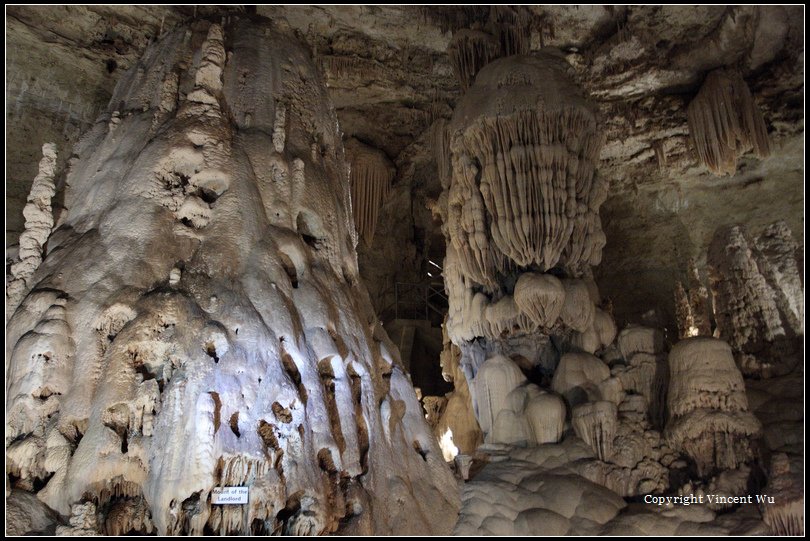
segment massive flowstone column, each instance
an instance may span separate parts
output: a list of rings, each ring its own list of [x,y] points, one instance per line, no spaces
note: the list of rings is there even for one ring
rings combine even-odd
[[[160,533],[440,533],[451,529],[458,506],[457,490],[394,349],[378,324],[358,276],[346,169],[336,117],[311,59],[284,24],[255,19],[224,20],[222,25],[198,22],[167,34],[119,81],[107,111],[75,149],[76,158],[67,177],[66,216],[51,237],[45,259],[29,283],[34,284],[7,326],[7,461],[16,487],[39,490],[38,497],[57,511],[110,533],[155,530]],[[211,505],[211,491],[216,486],[248,486],[248,505]],[[100,520],[82,521],[79,516],[94,505]]]

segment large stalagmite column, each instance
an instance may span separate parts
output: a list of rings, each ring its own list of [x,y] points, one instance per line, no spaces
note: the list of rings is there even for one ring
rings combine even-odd
[[[198,22],[167,34],[119,81],[107,112],[74,150],[78,157],[67,176],[66,217],[49,240],[47,255],[31,281],[33,285],[7,327],[7,459],[17,487],[40,487],[38,498],[66,516],[86,501],[97,505],[101,531],[126,533],[132,529],[165,533],[323,533],[337,530],[364,533],[439,533],[451,529],[458,506],[456,485],[427,426],[406,373],[375,318],[357,273],[346,170],[336,118],[309,55],[283,23],[258,22],[255,18],[213,24]],[[246,485],[250,491],[247,505],[211,505],[213,487]]]
[[[603,137],[598,127],[596,110],[572,80],[566,62],[557,51],[545,50],[531,56],[517,55],[495,60],[482,68],[462,99],[440,139],[446,147],[438,152],[451,162],[441,165],[444,192],[439,202],[448,246],[444,273],[449,300],[448,335],[462,350],[462,364],[469,379],[477,378],[484,361],[498,355],[524,360],[536,368],[551,373],[559,360],[559,352],[551,340],[553,336],[592,352],[612,342],[615,329],[603,344],[596,324],[611,317],[596,308],[589,268],[600,262],[605,239],[597,213],[607,194],[607,183],[594,174]],[[480,397],[473,396],[479,420],[497,418],[498,411],[487,411]],[[470,389],[487,389],[487,383],[478,383]]]

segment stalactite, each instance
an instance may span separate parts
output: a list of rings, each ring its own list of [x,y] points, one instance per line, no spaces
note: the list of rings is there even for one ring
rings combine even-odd
[[[463,93],[470,87],[481,68],[500,55],[501,47],[496,37],[480,30],[462,30],[455,32],[447,50],[450,61],[458,79]]]
[[[760,159],[770,155],[770,144],[766,126],[761,113],[753,98],[747,85],[739,73],[726,69],[720,69],[709,73],[700,90],[687,109],[690,133],[701,162],[717,175],[733,175],[736,171],[738,158],[751,149]]]
[[[555,324],[563,308],[566,291],[560,280],[551,275],[532,273],[522,273],[516,282],[514,290],[514,297],[517,307],[531,319],[538,326],[549,328]]]
[[[356,229],[358,234],[369,247],[373,241],[380,210],[388,196],[396,170],[394,166],[382,151],[368,146],[355,139],[350,139],[345,145],[347,157],[350,164],[350,171],[352,207]]]
[[[523,6],[509,6],[498,5],[490,7],[490,15],[486,26],[495,36],[500,44],[501,56],[522,55],[528,55],[531,49],[530,14]]]
[[[434,154],[436,161],[439,179],[443,190],[449,189],[451,178],[451,165],[449,144],[448,123],[445,119],[437,119],[431,127],[431,144],[434,150]]]
[[[598,218],[598,210],[606,196],[607,183],[595,177],[594,169],[602,139],[597,127],[594,112],[572,84],[560,59],[547,53],[541,57],[512,57],[492,62],[480,72],[475,84],[459,104],[450,126],[453,175],[448,200],[448,237],[456,247],[464,274],[487,288],[493,288],[496,275],[506,273],[515,267],[535,266],[544,271],[560,265],[576,276],[585,267],[599,262],[605,241]]]

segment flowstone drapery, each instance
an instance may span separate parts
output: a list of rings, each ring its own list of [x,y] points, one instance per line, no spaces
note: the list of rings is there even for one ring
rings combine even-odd
[[[370,246],[373,240],[380,209],[388,196],[391,187],[391,183],[396,171],[394,166],[382,151],[368,146],[355,139],[349,139],[345,145],[346,157],[350,167],[350,175],[352,210],[357,233],[361,240]]]
[[[7,457],[13,482],[21,489],[40,489],[37,497],[81,527],[105,532],[212,533],[438,533],[450,530],[458,504],[457,490],[393,347],[379,326],[358,276],[351,222],[347,173],[336,118],[308,53],[284,23],[236,16],[219,25],[200,21],[165,34],[118,83],[108,109],[74,151],[77,156],[67,177],[66,216],[48,242],[48,254],[30,281],[32,287],[7,327]],[[216,486],[249,486],[249,504],[242,506],[212,506],[211,491]]]
[[[699,92],[687,109],[690,134],[701,162],[717,175],[732,175],[736,173],[738,157],[751,149],[760,159],[770,155],[770,143],[766,125],[759,109],[745,81],[738,72],[728,69],[718,69],[708,74]]]

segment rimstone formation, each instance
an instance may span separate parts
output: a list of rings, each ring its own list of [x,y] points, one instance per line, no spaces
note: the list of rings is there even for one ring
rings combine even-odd
[[[804,8],[799,6],[412,6],[204,6],[8,6],[6,16],[6,535],[692,535],[804,535]]]
[[[44,262],[26,282],[30,287],[7,327],[11,359],[7,367],[7,472],[57,513],[71,517],[92,505],[91,520],[70,522],[99,533],[154,532],[162,534],[319,534],[337,531],[360,533],[440,533],[449,530],[459,502],[455,483],[429,430],[396,350],[379,326],[358,279],[346,168],[334,113],[307,52],[284,25],[233,18],[220,25],[200,22],[166,33],[118,83],[108,109],[79,144],[67,178],[66,215],[51,236]],[[215,486],[250,486],[248,506],[212,506],[210,493]]]

